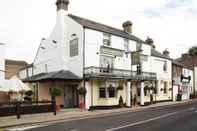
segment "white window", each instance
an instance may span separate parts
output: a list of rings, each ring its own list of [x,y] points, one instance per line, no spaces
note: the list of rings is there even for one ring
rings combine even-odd
[[[100,58],[100,67],[102,68],[101,72],[111,72],[113,68],[114,58],[109,56],[101,55]]]
[[[111,35],[106,33],[103,33],[103,45],[110,46],[111,46]]]
[[[136,51],[141,51],[142,49],[142,44],[140,43],[136,43]]]
[[[112,98],[116,97],[116,87],[111,84],[109,85],[107,85],[105,81],[104,81],[100,83],[99,94],[99,98]]]
[[[165,71],[166,73],[167,69],[167,62],[165,60],[163,67],[163,71]]]
[[[73,57],[78,55],[78,39],[74,39],[70,41],[70,57]]]
[[[99,98],[106,98],[106,88],[104,87],[100,87],[99,90]]]
[[[163,90],[165,95],[166,93],[167,95],[167,91],[168,87],[167,88],[168,84],[167,82],[164,82],[164,90]]]
[[[128,39],[124,39],[124,49],[125,51],[129,51],[129,40]]]

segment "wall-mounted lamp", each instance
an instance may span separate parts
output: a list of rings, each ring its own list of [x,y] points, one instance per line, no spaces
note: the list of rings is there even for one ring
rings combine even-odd
[[[52,42],[56,44],[58,42],[56,40],[52,40]]]
[[[76,35],[75,33],[70,36],[74,37],[76,36]]]
[[[40,48],[44,50],[46,48],[42,46]]]

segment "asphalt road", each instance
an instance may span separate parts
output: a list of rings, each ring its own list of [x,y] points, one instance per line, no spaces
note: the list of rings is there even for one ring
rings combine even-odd
[[[145,111],[134,112],[124,113],[101,117],[78,120],[58,123],[42,127],[35,128],[28,131],[197,131],[197,102],[195,101],[193,102],[192,102],[175,106],[170,106],[153,108],[144,110]]]

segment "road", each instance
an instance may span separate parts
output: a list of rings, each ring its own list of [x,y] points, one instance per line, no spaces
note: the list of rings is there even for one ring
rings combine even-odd
[[[136,112],[130,112],[101,117],[85,119],[65,122],[58,123],[46,126],[31,129],[28,131],[197,131],[197,102],[195,101],[193,102],[192,102],[174,106],[158,107],[157,107]]]

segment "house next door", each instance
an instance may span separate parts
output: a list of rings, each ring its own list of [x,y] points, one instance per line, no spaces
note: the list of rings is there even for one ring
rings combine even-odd
[[[78,102],[77,87],[79,85],[67,85],[65,86],[64,99],[65,100],[64,104],[65,102],[64,107],[67,108],[73,108],[78,106]]]

